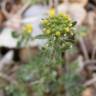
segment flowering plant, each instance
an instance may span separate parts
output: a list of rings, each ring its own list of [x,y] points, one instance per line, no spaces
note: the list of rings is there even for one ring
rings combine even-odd
[[[74,27],[76,23],[77,22],[72,21],[67,15],[63,15],[61,14],[57,16],[51,16],[47,18],[42,20],[42,26],[44,35],[48,40],[49,44],[51,44],[51,45],[59,48],[65,50],[63,49],[67,49],[71,47],[74,42],[75,33],[74,28]]]
[[[12,35],[14,38],[18,38],[17,47],[21,47],[23,43],[23,45],[24,45],[28,44],[28,42],[31,38],[32,40],[32,34],[31,36],[33,29],[32,24],[26,24],[22,26],[20,32],[16,33],[17,32],[13,32]]]
[[[43,38],[48,40],[48,41],[46,44],[48,45],[43,48],[41,48],[39,52],[33,57],[31,59],[28,63],[29,64],[23,64],[25,65],[21,66],[19,70],[17,70],[17,74],[16,74],[18,82],[18,86],[13,86],[13,88],[10,86],[6,89],[9,94],[12,94],[13,92],[13,96],[14,96],[18,94],[21,94],[17,96],[29,96],[29,93],[35,93],[36,95],[37,96],[65,96],[68,91],[69,94],[67,95],[72,96],[80,96],[81,90],[81,84],[78,83],[79,79],[79,78],[75,72],[77,66],[72,64],[73,65],[68,66],[70,71],[71,72],[63,72],[65,71],[64,68],[65,66],[62,67],[62,63],[64,66],[65,62],[64,60],[63,62],[62,53],[63,52],[64,52],[72,46],[75,42],[74,38],[75,36],[74,25],[75,27],[76,22],[73,22],[68,16],[64,15],[59,15],[57,16],[52,16],[42,20],[42,24],[43,33],[45,34],[37,36],[36,38]],[[27,38],[30,38],[30,34],[32,30],[32,26],[28,25],[23,28],[23,32],[21,36],[22,37],[26,38],[26,36],[28,36]],[[24,40],[26,39],[21,39]],[[12,91],[9,90],[11,89]],[[30,90],[31,92],[28,91]],[[79,89],[80,87],[80,91]]]

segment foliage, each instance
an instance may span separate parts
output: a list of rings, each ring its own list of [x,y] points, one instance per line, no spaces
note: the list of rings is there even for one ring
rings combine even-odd
[[[69,66],[69,72],[68,73],[64,75],[64,83],[66,90],[67,91],[69,96],[81,96],[82,92],[84,88],[82,84],[80,76],[76,73],[77,68],[78,68],[77,64],[79,63],[75,62]]]
[[[32,89],[30,89],[34,91],[31,91],[36,93],[36,96],[47,96],[44,94],[51,94],[48,96],[64,96],[65,92],[65,90],[67,90],[69,94],[69,96],[80,96],[81,93],[83,88],[82,85],[82,83],[80,83],[80,77],[76,74],[77,64],[76,62],[76,64],[72,64],[72,66],[70,66],[70,71],[66,74],[61,74],[58,78],[58,68],[60,64],[60,63],[58,64],[59,60],[58,62],[59,59],[58,58],[55,62],[53,61],[51,56],[50,55],[50,51],[43,50],[44,53],[40,52],[39,52],[37,56],[31,59],[31,60],[28,64],[21,66],[19,70],[17,70],[17,78],[18,86],[14,85],[13,84],[13,88],[12,85],[8,86],[7,90],[6,90],[8,94],[13,94],[12,96],[16,96],[14,95],[18,94],[18,96],[30,96],[28,92],[28,90],[30,90],[29,88],[27,91],[26,87],[27,89],[29,84],[30,85]],[[63,69],[61,67],[61,69],[59,71]],[[7,95],[9,96],[11,95]]]
[[[45,50],[38,52],[38,55],[31,59],[31,60],[28,64],[21,66],[17,72],[17,76],[18,86],[12,85],[8,86],[8,88],[6,89],[8,96],[10,96],[11,93],[12,95],[13,96],[32,96],[28,94],[28,90],[30,90],[30,89],[27,90],[29,84],[31,86],[31,90],[33,91],[30,92],[35,92],[36,94],[36,96],[47,96],[44,94],[51,94],[48,96],[64,96],[65,88],[66,88],[67,92],[68,90],[69,96],[81,96],[81,93],[83,89],[82,84],[80,82],[80,77],[76,74],[77,64],[76,62],[76,64],[72,64],[72,66],[70,66],[70,71],[66,74],[61,74],[58,78],[58,65],[59,67],[60,63],[58,64],[59,60],[58,62],[59,59],[55,61],[57,62],[52,63],[54,62],[53,61],[50,55],[49,54],[50,51],[46,50]],[[62,70],[62,69],[63,68],[59,69]],[[42,53],[43,52],[45,53]]]

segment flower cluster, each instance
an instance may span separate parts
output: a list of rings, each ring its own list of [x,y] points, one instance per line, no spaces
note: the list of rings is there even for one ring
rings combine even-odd
[[[23,43],[24,46],[26,46],[29,40],[32,39],[32,35],[31,34],[33,30],[32,24],[24,24],[19,32],[12,32],[12,36],[15,38],[18,38],[17,47],[21,47]]]
[[[51,16],[55,16],[55,8],[51,8],[49,11],[49,15]]]
[[[31,33],[33,31],[32,24],[27,24],[23,26],[23,31],[27,33]]]
[[[68,43],[73,42],[75,33],[74,31],[74,27],[76,23],[77,22],[73,22],[70,18],[70,17],[66,15],[61,14],[57,16],[51,16],[47,18],[42,20],[42,24],[44,36],[45,34],[48,38],[49,40],[51,37],[51,41],[56,42],[60,41],[59,42],[58,44],[62,45],[62,46],[66,45],[65,46],[67,45],[64,43],[70,44]]]

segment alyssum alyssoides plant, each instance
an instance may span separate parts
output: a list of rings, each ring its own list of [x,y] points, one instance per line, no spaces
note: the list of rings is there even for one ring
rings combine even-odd
[[[75,39],[76,33],[75,28],[76,22],[72,20],[71,20],[69,16],[62,14],[60,14],[56,16],[51,16],[47,18],[42,20],[42,24],[43,32],[44,33],[43,37],[47,38],[48,41],[45,47],[45,49],[50,50],[48,51],[49,53],[51,58],[52,64],[53,65],[49,65],[55,69],[57,68],[58,70],[56,71],[57,77],[60,79],[57,79],[57,82],[54,83],[56,83],[60,81],[58,80],[62,80],[60,82],[60,84],[65,86],[67,87],[63,89],[67,91],[68,91],[68,96],[73,96],[77,95],[79,96],[81,91],[81,85],[77,82],[80,80],[79,76],[76,75],[73,70],[74,70],[76,69],[72,69],[70,65],[66,65],[69,66],[69,72],[65,73],[65,74],[64,76],[64,71],[62,67],[62,64],[64,68],[65,62],[63,56],[66,50],[70,49],[75,43]],[[71,73],[70,68],[73,72],[70,75],[70,71]],[[60,94],[58,95],[57,96],[61,96]],[[57,86],[59,86],[58,83]],[[76,86],[77,84],[79,85],[77,86]],[[58,88],[57,90],[59,90]]]
[[[76,25],[76,22],[71,20],[69,16],[61,14],[57,16],[51,16],[47,18],[42,20],[42,24],[43,30],[44,35],[43,36],[48,39],[47,46],[51,47],[49,48],[54,48],[54,51],[57,49],[62,52],[67,50],[67,49],[71,48],[74,43],[75,43],[74,41],[75,33],[74,28],[75,30],[74,26]]]
[[[17,87],[13,85],[13,87],[11,87],[12,85],[8,87],[7,87],[6,91],[7,91],[9,95],[7,96],[10,96],[10,94],[14,94],[11,96],[17,96],[17,92],[18,94],[18,96],[32,96],[32,93],[35,93],[35,96],[67,96],[66,93],[65,95],[66,91],[69,93],[68,96],[75,96],[80,96],[80,92],[79,88],[81,87],[77,81],[79,80],[78,76],[75,76],[73,71],[75,70],[74,67],[70,68],[71,69],[70,73],[68,73],[64,74],[64,70],[63,69],[65,62],[63,59],[62,54],[67,50],[71,48],[75,43],[75,33],[74,29],[76,22],[72,21],[68,16],[60,14],[60,15],[55,16],[51,16],[42,20],[41,21],[41,27],[43,31],[43,34],[36,37],[36,38],[43,39],[47,39],[47,42],[44,47],[40,49],[40,52],[30,60],[29,63],[22,66],[20,68],[17,73],[17,79],[18,85]],[[28,34],[31,32],[29,31],[30,32],[26,34]],[[23,36],[22,34],[21,38]],[[24,34],[25,38],[27,35],[25,36]],[[30,36],[28,35],[29,37],[30,39]],[[70,64],[69,67],[71,67]],[[29,91],[30,89],[30,93]]]
[[[28,45],[29,47],[28,42],[33,39],[32,34],[33,28],[32,24],[29,23],[27,24],[22,25],[19,31],[17,32],[12,32],[13,39],[14,38],[18,39],[17,40],[17,47],[20,47],[18,48],[23,47],[28,47]]]

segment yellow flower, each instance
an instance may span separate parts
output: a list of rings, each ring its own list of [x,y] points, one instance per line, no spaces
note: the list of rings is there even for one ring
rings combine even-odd
[[[63,13],[59,13],[59,16],[63,16],[64,14]]]
[[[58,36],[58,37],[62,34],[59,32],[60,31],[56,32],[56,36]]]
[[[71,20],[71,18],[67,15],[64,17],[69,20]]]
[[[72,27],[72,23],[71,24],[70,22],[69,27]]]
[[[49,15],[51,16],[55,16],[55,9],[53,8],[52,7],[49,11]]]
[[[65,16],[63,17],[67,16],[65,13],[61,12],[58,14],[61,16]]]
[[[47,21],[46,19],[42,21],[43,24],[47,24],[48,23],[48,19]]]
[[[64,16],[63,14],[64,18],[70,21],[71,19],[69,15],[64,14]]]
[[[46,30],[46,33],[49,34],[52,32],[50,30]]]
[[[66,29],[65,27],[65,31],[68,32],[71,30],[67,27]]]
[[[23,27],[23,31],[30,33],[33,31],[32,24],[27,24]]]
[[[69,15],[65,13],[61,12],[60,11],[59,16],[62,16],[66,19],[71,20]]]

